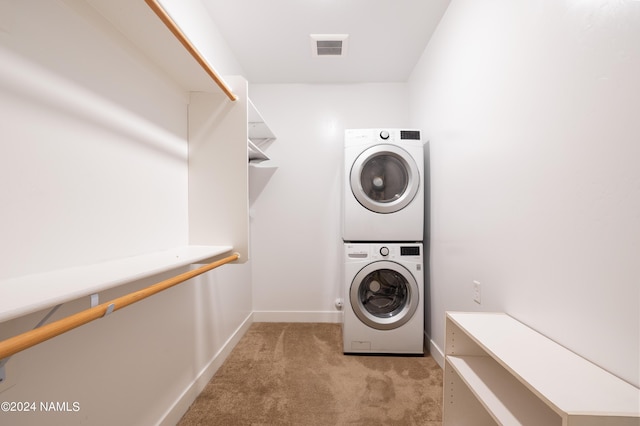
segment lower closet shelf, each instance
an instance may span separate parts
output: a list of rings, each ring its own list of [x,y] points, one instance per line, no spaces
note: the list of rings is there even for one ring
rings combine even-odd
[[[220,255],[230,253],[234,248],[230,246],[180,246],[172,249],[83,266],[57,270],[49,272],[19,277],[0,281],[0,322],[2,322],[28,314],[137,280],[192,264],[206,261]]]
[[[552,410],[494,360],[490,357],[478,356],[449,356],[446,360],[469,389],[475,397],[480,399],[485,408],[499,424],[510,425],[562,425],[562,418]]]
[[[444,381],[446,386],[443,407],[443,425],[506,425],[593,426],[597,425],[638,426],[640,419],[640,389],[623,380],[504,313],[476,312],[446,312],[446,347]]]

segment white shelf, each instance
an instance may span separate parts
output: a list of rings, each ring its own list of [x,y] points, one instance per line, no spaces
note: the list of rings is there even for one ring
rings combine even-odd
[[[257,144],[262,145],[271,141],[275,139],[275,137],[267,125],[263,122],[249,122],[249,138]]]
[[[446,361],[452,367],[473,393],[481,402],[492,417],[498,424],[511,425],[543,425],[548,426],[561,425],[561,418],[527,389],[520,385],[518,381],[490,357],[461,357],[449,356]]]
[[[248,116],[248,130],[249,138],[253,143],[262,148],[268,143],[276,139],[276,137],[251,101],[249,99]]]
[[[89,265],[59,270],[4,280],[0,282],[3,295],[0,299],[0,322],[2,322],[115,287],[130,282],[192,264],[202,262],[232,251],[232,246],[184,246],[168,250]]]
[[[562,421],[561,425],[593,425],[593,418],[598,418],[610,425],[637,425],[640,420],[640,390],[542,335],[507,315],[500,313],[447,313],[447,329],[446,360],[453,368],[486,409],[499,419],[505,411],[513,413],[533,408],[533,417],[540,416],[545,419],[552,409]],[[547,423],[499,421],[505,424],[554,424]],[[455,392],[450,392],[451,398],[455,398]]]
[[[248,140],[248,159],[249,163],[253,164],[257,164],[270,159],[263,151],[250,140]]]
[[[268,126],[255,106],[249,98],[248,103],[248,114],[247,119],[248,123],[248,158],[250,165],[260,167],[265,167],[262,163],[271,159],[264,151],[269,144],[277,138]],[[275,167],[269,160],[267,167]]]

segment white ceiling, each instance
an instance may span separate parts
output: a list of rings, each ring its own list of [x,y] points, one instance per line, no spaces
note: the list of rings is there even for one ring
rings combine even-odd
[[[216,24],[233,51],[245,72],[245,77],[253,83],[341,83],[364,82],[403,82],[407,80],[450,1],[444,0],[203,0]],[[347,57],[313,57],[311,47],[310,34],[345,34],[349,34]]]

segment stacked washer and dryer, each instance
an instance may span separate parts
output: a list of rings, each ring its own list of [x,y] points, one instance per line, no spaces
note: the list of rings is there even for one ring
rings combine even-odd
[[[345,133],[342,233],[344,245],[343,264],[344,287],[343,353],[410,354],[423,355],[424,293],[423,257],[424,195],[424,149],[419,130],[383,129],[347,129]]]

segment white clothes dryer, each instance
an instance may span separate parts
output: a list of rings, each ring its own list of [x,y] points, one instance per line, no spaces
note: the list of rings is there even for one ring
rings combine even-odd
[[[344,241],[423,241],[424,206],[424,149],[419,130],[381,129],[346,129],[345,134],[343,192],[343,209],[342,232]]]
[[[344,284],[343,349],[344,353],[364,353],[424,355],[424,308],[423,247],[421,243],[344,243]]]

